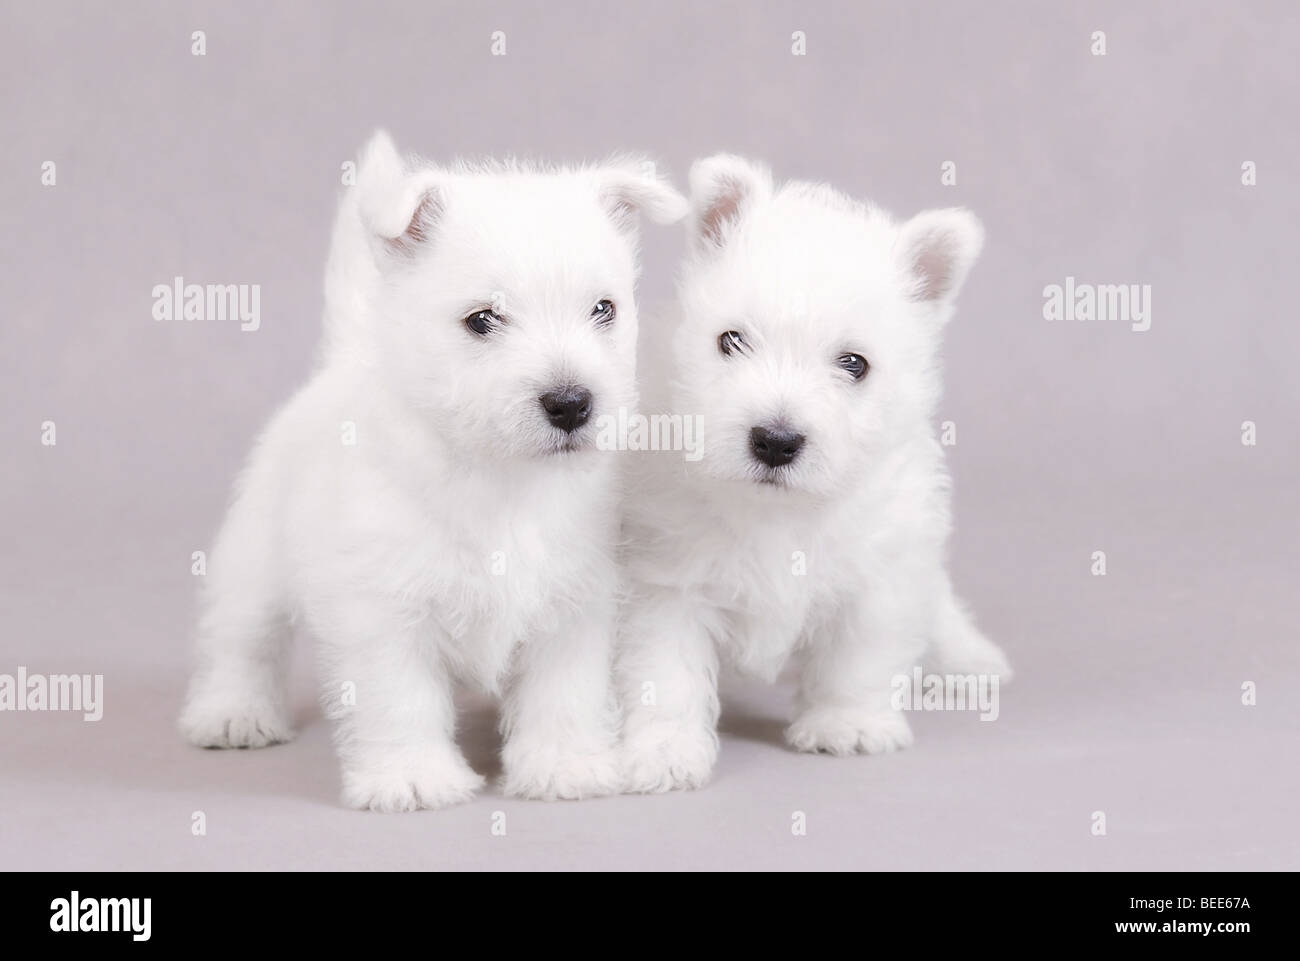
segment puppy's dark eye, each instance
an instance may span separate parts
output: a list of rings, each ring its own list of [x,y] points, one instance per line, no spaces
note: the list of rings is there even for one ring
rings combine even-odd
[[[730,356],[736,353],[746,353],[748,346],[742,334],[737,331],[732,330],[725,332],[719,336],[718,341],[719,350],[723,355]]]
[[[479,336],[486,336],[496,329],[501,323],[503,319],[491,309],[484,309],[472,313],[463,320],[469,330]]]
[[[869,369],[869,365],[865,358],[860,355],[851,353],[844,353],[837,358],[837,366],[849,373],[853,380],[859,381],[865,376]]]
[[[616,309],[614,303],[607,299],[602,299],[592,309],[591,316],[596,325],[603,327],[610,325],[613,321],[616,315]]]

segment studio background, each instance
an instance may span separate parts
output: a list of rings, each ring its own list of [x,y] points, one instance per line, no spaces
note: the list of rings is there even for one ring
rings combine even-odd
[[[1297,621],[1300,330],[1293,293],[1300,199],[1295,3],[1014,3],[364,3],[4,3],[0,8],[0,161],[4,294],[0,317],[0,672],[103,673],[105,715],[0,713],[0,867],[18,869],[421,868],[1296,869]],[[262,752],[202,752],[173,730],[191,651],[196,585],[190,554],[209,548],[237,469],[262,423],[309,375],[318,338],[324,258],[343,165],[378,125],[429,158],[512,153],[581,162],[619,150],[648,151],[683,189],[691,160],[722,149],[769,161],[778,178],[820,179],[905,216],[931,206],[968,205],[984,221],[988,238],[947,334],[947,390],[940,417],[956,424],[954,582],[1018,669],[994,724],[970,714],[914,714],[917,745],[895,756],[845,759],[795,755],[780,743],[789,690],[742,687],[727,706],[721,759],[710,787],[697,793],[550,804],[502,799],[493,788],[466,807],[394,817],[347,812],[304,650],[296,680],[300,739]],[[154,321],[151,290],[179,275],[188,283],[261,285],[261,329],[243,333],[236,321]],[[1044,287],[1077,282],[1151,285],[1151,323],[1044,320]],[[660,344],[684,231],[643,228],[642,340]],[[461,735],[472,764],[495,771],[493,715],[475,706]],[[494,811],[506,812],[507,836],[491,834]],[[43,422],[56,423],[57,445],[41,444]],[[506,55],[491,55],[493,32],[505,32]],[[205,32],[206,55],[192,55],[193,32]],[[943,162],[955,163],[956,185],[941,183]],[[57,184],[42,184],[44,162],[56,163]]]

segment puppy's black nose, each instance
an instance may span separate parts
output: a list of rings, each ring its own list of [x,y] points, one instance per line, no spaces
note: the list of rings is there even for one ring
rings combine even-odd
[[[753,427],[750,433],[750,446],[754,457],[763,463],[773,468],[788,464],[795,459],[805,440],[804,435],[783,427],[770,428],[764,427]]]
[[[539,400],[551,423],[566,432],[572,432],[586,423],[591,413],[593,397],[590,391],[580,386],[568,386],[540,395]]]

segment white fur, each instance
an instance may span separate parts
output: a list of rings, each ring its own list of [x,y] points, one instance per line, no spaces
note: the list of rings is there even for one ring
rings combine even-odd
[[[579,798],[616,790],[615,712],[608,681],[616,577],[617,479],[614,455],[593,448],[596,416],[634,402],[637,249],[632,209],[663,223],[686,214],[685,201],[644,167],[626,161],[593,168],[546,170],[508,164],[443,169],[403,160],[382,132],[364,152],[357,183],[341,201],[327,273],[324,352],[317,374],[273,419],[254,448],[210,557],[198,635],[198,663],[179,725],[192,743],[213,747],[260,747],[292,736],[285,689],[288,626],[299,620],[318,638],[326,710],[334,723],[346,804],[380,810],[434,808],[467,799],[484,783],[454,743],[453,684],[460,679],[503,695],[504,790],[527,798]],[[595,411],[588,425],[568,436],[547,421],[538,395],[568,383],[593,391]],[[494,305],[506,322],[487,338],[471,333],[462,319]],[[607,329],[593,324],[590,310],[601,298],[614,301],[618,314]]]
[[[719,653],[752,675],[772,680],[792,658],[800,673],[796,712],[786,739],[799,750],[845,754],[894,751],[912,742],[908,722],[890,706],[890,680],[915,665],[927,646],[945,668],[1010,676],[1006,658],[974,626],[952,591],[943,556],[950,525],[950,484],[932,422],[941,389],[938,349],[953,301],[982,244],[982,227],[964,210],[929,211],[901,224],[824,186],[793,182],[775,189],[766,169],[725,154],[698,162],[693,170],[690,248],[680,287],[680,323],[673,342],[672,403],[675,413],[703,415],[705,456],[697,463],[659,456],[641,473],[646,482],[627,498],[625,533],[630,586],[618,657],[618,685],[625,710],[624,753],[631,790],[652,791],[699,786],[710,773],[717,751]],[[808,437],[795,462],[773,470],[751,456],[750,428],[778,420]],[[845,352],[863,355],[872,367],[857,383],[835,362]],[[742,332],[749,346],[743,355],[723,356],[717,338],[729,329]]]

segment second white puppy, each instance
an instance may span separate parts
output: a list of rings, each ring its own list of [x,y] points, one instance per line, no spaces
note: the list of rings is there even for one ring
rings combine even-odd
[[[254,449],[210,558],[198,643],[198,662],[180,724],[190,741],[209,747],[259,747],[291,736],[285,686],[288,624],[300,620],[320,641],[325,706],[334,721],[346,804],[386,811],[432,808],[467,799],[483,782],[456,746],[453,683],[460,678],[504,695],[504,789],[512,795],[573,799],[619,788],[609,676],[613,623],[617,497],[614,455],[594,449],[597,417],[634,403],[636,211],[664,223],[686,214],[685,200],[639,164],[555,170],[500,166],[446,170],[402,161],[386,134],[371,141],[337,218],[327,276],[325,346],[319,372],[274,418]]]
[[[776,189],[766,169],[725,154],[697,163],[692,172],[691,248],[680,285],[681,319],[673,344],[674,414],[703,418],[704,455],[697,463],[652,457],[657,472],[629,501],[626,536],[632,592],[622,631],[618,670],[625,712],[625,758],[632,790],[654,791],[697,786],[709,775],[716,753],[718,651],[751,674],[773,680],[792,655],[800,659],[796,715],[786,737],[796,749],[842,754],[892,751],[911,743],[909,723],[891,704],[891,681],[917,664],[927,644],[943,668],[1010,676],[1005,657],[975,627],[954,595],[943,560],[950,523],[949,479],[931,421],[941,389],[938,355],[943,327],[983,240],[979,222],[962,209],[928,211],[903,223],[823,186],[794,182]]]

